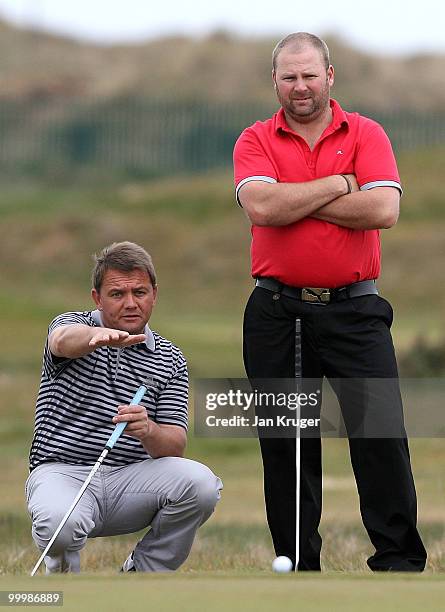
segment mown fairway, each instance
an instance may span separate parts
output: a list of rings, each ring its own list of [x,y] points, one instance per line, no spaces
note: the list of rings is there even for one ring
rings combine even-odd
[[[120,576],[116,572],[134,545],[137,535],[90,541],[82,554],[83,576],[26,578],[38,556],[30,535],[30,523],[24,503],[23,488],[27,473],[27,453],[32,433],[34,403],[38,385],[42,347],[49,321],[58,311],[89,309],[89,273],[92,253],[113,240],[131,239],[142,243],[153,254],[160,281],[160,298],[153,319],[153,328],[178,343],[189,358],[191,377],[242,377],[241,324],[243,305],[251,287],[248,262],[248,225],[234,203],[229,176],[209,176],[166,182],[121,185],[105,190],[63,187],[58,190],[26,185],[4,191],[0,197],[3,238],[0,247],[2,266],[0,385],[1,410],[0,429],[0,589],[64,589],[66,610],[122,610],[128,608],[166,610],[286,609],[319,610],[440,610],[443,605],[445,566],[445,439],[413,439],[410,444],[419,500],[419,523],[429,554],[428,570],[423,576],[373,576],[366,568],[366,558],[373,552],[361,523],[345,440],[325,440],[324,461],[323,567],[326,573],[321,576],[274,576],[269,569],[274,554],[265,522],[259,453],[256,440],[202,440],[190,435],[187,456],[208,464],[224,480],[224,494],[214,516],[201,530],[188,562],[173,576]],[[439,155],[402,155],[401,171],[405,174],[405,214],[395,229],[383,233],[384,261],[383,292],[394,304],[396,315],[394,334],[397,346],[406,351],[418,335],[435,342],[443,340],[444,285],[441,258],[445,214],[440,199],[442,172],[435,162]]]
[[[119,612],[126,610],[156,610],[160,612],[168,612],[172,609],[182,612],[205,611],[224,612],[228,610],[254,612],[267,612],[279,610],[289,610],[347,612],[392,612],[400,610],[407,612],[438,612],[443,609],[444,579],[439,576],[423,576],[419,579],[408,576],[375,576],[326,574],[322,576],[307,575],[303,576],[273,576],[264,573],[240,571],[236,572],[202,572],[198,574],[165,576],[147,576],[135,575],[122,577],[100,576],[28,579],[0,580],[0,589],[11,589],[62,590],[64,595],[63,608],[57,608],[68,612],[82,610],[86,612],[104,611]]]

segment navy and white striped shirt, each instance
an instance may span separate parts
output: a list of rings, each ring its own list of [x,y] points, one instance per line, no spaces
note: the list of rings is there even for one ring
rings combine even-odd
[[[188,377],[186,360],[180,350],[170,342],[151,330],[147,326],[144,333],[148,336],[145,342],[124,348],[102,347],[83,357],[73,359],[56,357],[50,351],[47,340],[44,351],[41,382],[36,407],[35,429],[30,454],[30,470],[45,462],[60,462],[74,464],[95,464],[115,426],[111,419],[117,414],[118,405],[129,404],[137,389],[148,378],[154,381],[139,404],[146,407],[149,418],[160,424],[178,425],[187,430]],[[104,461],[105,465],[123,465],[150,458],[140,441],[124,433]],[[57,326],[77,324],[99,327],[103,324],[98,310],[90,312],[70,312],[57,316],[49,325],[48,336]]]

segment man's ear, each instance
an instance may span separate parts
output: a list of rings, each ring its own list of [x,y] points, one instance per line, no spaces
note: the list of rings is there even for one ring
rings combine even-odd
[[[97,292],[95,288],[94,287],[91,291],[91,295],[94,302],[99,310],[101,310],[101,303],[100,294]]]

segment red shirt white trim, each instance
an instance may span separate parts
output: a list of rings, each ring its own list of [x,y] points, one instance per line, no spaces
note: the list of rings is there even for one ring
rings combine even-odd
[[[234,155],[235,182],[238,199],[243,184],[253,180],[288,183],[303,182],[336,174],[354,173],[362,190],[383,186],[401,188],[397,167],[390,142],[382,127],[374,121],[358,114],[345,112],[335,100],[331,99],[333,119],[311,151],[305,140],[288,127],[283,109],[264,122],[257,122],[243,131],[235,146]],[[286,284],[295,286],[338,287],[362,280],[378,278],[380,271],[380,242],[378,230],[353,230],[312,218],[305,218],[288,226],[252,226],[252,277],[272,277]]]

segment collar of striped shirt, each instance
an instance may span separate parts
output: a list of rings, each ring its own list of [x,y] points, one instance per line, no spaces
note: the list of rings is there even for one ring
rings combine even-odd
[[[153,333],[147,323],[144,329],[144,334],[146,335],[146,339],[145,343],[147,347],[151,351],[155,351],[155,342]],[[99,310],[95,310],[91,312],[92,318],[97,326],[104,327],[100,311]]]

